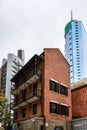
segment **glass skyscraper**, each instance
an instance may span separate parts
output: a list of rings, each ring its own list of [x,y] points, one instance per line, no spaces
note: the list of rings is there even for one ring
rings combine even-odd
[[[70,73],[71,83],[74,83],[80,80],[80,79],[87,78],[87,34],[84,27],[82,23],[82,21],[72,20],[65,26],[65,56],[70,65]]]

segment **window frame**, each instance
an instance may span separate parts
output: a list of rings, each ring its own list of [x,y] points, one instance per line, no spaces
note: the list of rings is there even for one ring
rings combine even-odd
[[[37,104],[33,104],[32,110],[32,114],[35,115],[37,114]]]
[[[21,109],[22,113],[22,118],[25,118],[26,116],[26,108],[23,108]]]
[[[69,116],[69,107],[67,105],[61,104],[54,102],[50,101],[50,113],[53,114],[57,114],[63,116]],[[55,105],[55,106],[54,107],[54,105]]]
[[[53,91],[57,93],[59,93],[59,83],[56,82],[50,79],[49,83],[50,81],[49,85],[50,83],[50,90]]]
[[[68,96],[68,88],[65,86],[61,84],[60,85],[60,94],[65,95],[63,96]]]
[[[67,106],[61,104],[61,115],[65,116],[69,116],[69,110],[68,106]]]

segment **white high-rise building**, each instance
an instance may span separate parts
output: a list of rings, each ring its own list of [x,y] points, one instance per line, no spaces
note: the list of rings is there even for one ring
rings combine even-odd
[[[65,27],[65,43],[66,41],[65,46],[65,56],[70,65],[71,83],[72,83],[76,82],[87,77],[87,33],[82,23],[82,21],[72,20],[71,18],[71,20]]]
[[[1,83],[1,87],[4,93],[8,100],[9,105],[10,104],[11,94],[11,87],[12,87],[11,83],[11,79],[24,65],[24,60],[13,54],[8,53],[10,54],[7,55],[7,59],[4,58],[2,61],[2,70]]]

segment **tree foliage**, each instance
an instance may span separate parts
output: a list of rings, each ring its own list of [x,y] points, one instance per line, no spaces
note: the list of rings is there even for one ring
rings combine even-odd
[[[7,99],[2,92],[1,94],[0,92],[0,123],[3,123],[3,125],[8,125],[10,117],[10,114],[7,103]]]

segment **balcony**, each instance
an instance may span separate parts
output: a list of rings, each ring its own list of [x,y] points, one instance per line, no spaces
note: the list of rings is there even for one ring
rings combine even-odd
[[[17,109],[18,108],[26,105],[40,99],[41,97],[41,90],[37,89],[35,92],[34,90],[29,93],[27,91],[26,95],[24,95],[20,97],[19,96],[14,104],[11,104],[11,108],[13,109]]]
[[[26,77],[24,77],[24,80],[22,76],[22,81],[20,78],[19,83],[20,84],[15,84],[14,88],[13,86],[12,89],[11,93],[13,94],[16,94],[20,92],[22,90],[23,90],[28,86],[30,85],[28,84],[33,84],[35,82],[39,79],[41,75],[41,71],[40,70],[36,71],[36,74],[35,71],[31,71],[26,74]],[[21,81],[20,82],[20,80],[21,80]]]

